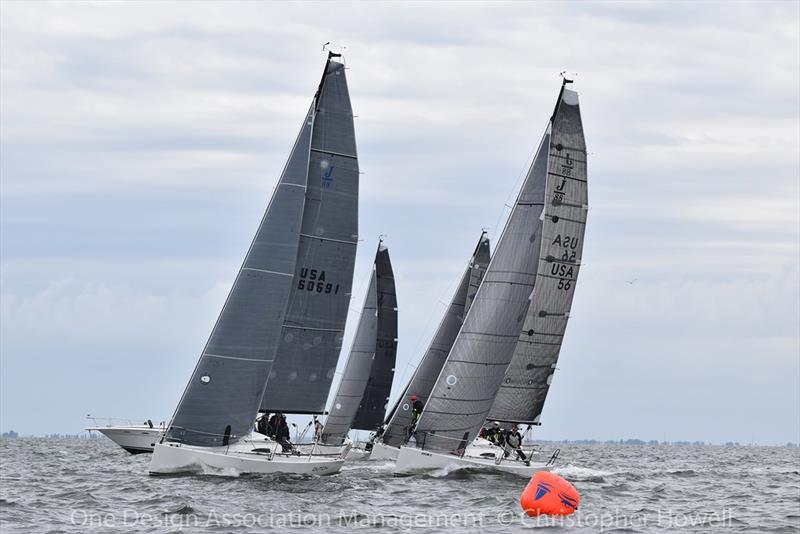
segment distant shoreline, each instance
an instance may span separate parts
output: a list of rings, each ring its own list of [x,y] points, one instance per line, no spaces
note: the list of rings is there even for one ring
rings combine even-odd
[[[524,441],[526,446],[535,444],[544,445],[586,445],[590,446],[609,445],[638,446],[649,446],[718,447],[768,447],[799,448],[798,443],[790,442],[781,444],[745,443],[730,441],[722,443],[717,443],[702,441],[685,441],[681,440],[673,441],[643,440],[635,439],[602,440],[590,439],[568,440],[546,440]],[[22,435],[12,431],[0,433],[0,439],[42,439],[93,440],[102,439],[102,434],[85,432],[75,434],[64,434]]]

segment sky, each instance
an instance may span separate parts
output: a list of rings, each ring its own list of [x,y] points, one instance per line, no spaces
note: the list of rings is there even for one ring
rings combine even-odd
[[[377,238],[385,233],[397,280],[400,332],[394,398],[424,351],[483,227],[496,239],[554,105],[563,70],[576,80],[588,149],[590,207],[581,273],[559,364],[536,437],[543,439],[624,438],[777,444],[800,441],[800,6],[797,2],[721,3],[457,3],[79,2],[51,3],[2,1],[0,13],[0,429],[32,434],[81,432],[87,415],[157,420],[169,418],[187,382],[272,192],[319,79],[327,40],[344,55],[354,112],[361,172],[359,246],[345,350],[355,328]]]

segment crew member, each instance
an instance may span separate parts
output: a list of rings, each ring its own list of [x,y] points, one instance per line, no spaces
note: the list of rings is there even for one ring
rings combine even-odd
[[[504,440],[503,431],[498,421],[494,421],[488,429],[486,429],[485,438],[493,444],[500,447],[504,446]]]
[[[505,445],[504,455],[506,458],[510,455],[511,451],[514,451],[519,459],[529,466],[529,462],[521,447],[522,443],[522,436],[519,432],[518,427],[515,423],[511,429],[506,432],[504,437]]]

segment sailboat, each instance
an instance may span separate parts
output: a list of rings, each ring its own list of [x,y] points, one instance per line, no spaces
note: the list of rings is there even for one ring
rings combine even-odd
[[[496,248],[484,278],[416,426],[413,443],[401,446],[395,468],[397,474],[441,468],[451,465],[489,468],[525,476],[550,468],[550,463],[521,462],[500,452],[491,456],[465,454],[488,416],[508,407],[512,422],[518,415],[504,403],[519,402],[511,390],[522,382],[533,398],[541,393],[541,365],[546,365],[546,377],[552,374],[553,346],[547,344],[562,339],[571,300],[577,278],[588,205],[585,143],[577,93],[566,87],[571,81],[564,79],[553,114]],[[526,406],[529,412],[539,411],[541,407],[534,399]],[[540,361],[537,353],[539,347],[550,347]],[[495,407],[497,397],[502,404]],[[499,395],[504,384],[507,390]]]
[[[387,459],[396,459],[401,445],[405,443],[409,437],[413,421],[411,395],[415,396],[420,402],[425,403],[448,355],[464,318],[472,303],[489,262],[490,256],[489,238],[484,230],[456,288],[448,307],[419,365],[386,418],[386,425],[381,434],[374,441],[370,458],[374,460]]]
[[[336,367],[351,291],[357,241],[358,167],[352,112],[344,67],[339,55],[329,52],[320,83],[274,193],[203,352],[161,441],[155,445],[150,474],[203,471],[233,470],[239,473],[272,473],[331,474],[339,471],[344,458],[294,454],[252,438],[254,420],[265,401],[274,411],[299,412],[323,405]]]
[[[348,445],[348,433],[353,430],[377,431],[382,425],[394,374],[397,346],[398,313],[394,277],[388,249],[381,240],[378,246],[358,326],[344,371],[317,446],[320,451],[327,452]],[[363,448],[351,449],[347,457],[365,456],[367,452]]]

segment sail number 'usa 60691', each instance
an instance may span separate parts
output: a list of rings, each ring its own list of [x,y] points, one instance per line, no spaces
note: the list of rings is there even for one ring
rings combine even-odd
[[[339,283],[326,282],[326,272],[322,270],[303,267],[300,270],[297,289],[312,292],[328,294],[338,294],[340,287]]]

